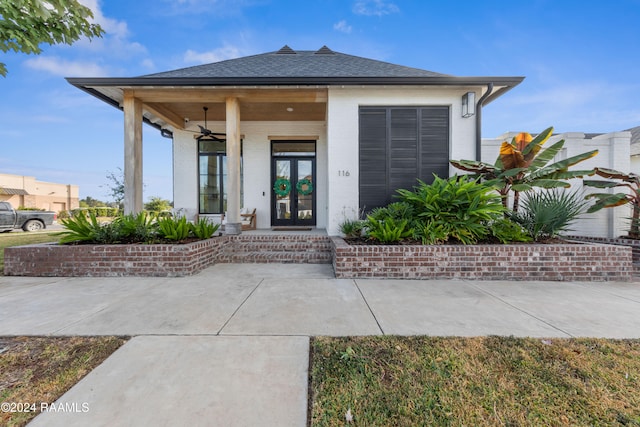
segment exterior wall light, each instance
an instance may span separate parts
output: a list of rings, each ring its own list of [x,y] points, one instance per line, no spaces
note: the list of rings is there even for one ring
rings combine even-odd
[[[475,92],[466,92],[462,97],[462,117],[467,118],[473,116],[475,113]]]

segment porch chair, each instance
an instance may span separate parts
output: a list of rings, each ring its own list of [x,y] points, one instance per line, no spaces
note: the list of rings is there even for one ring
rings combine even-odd
[[[242,208],[240,212],[241,222],[243,231],[250,230],[256,230],[256,224],[257,220],[256,215],[256,211],[255,207],[251,212],[248,208]],[[226,212],[221,215],[221,224],[223,225],[227,223],[225,218]]]

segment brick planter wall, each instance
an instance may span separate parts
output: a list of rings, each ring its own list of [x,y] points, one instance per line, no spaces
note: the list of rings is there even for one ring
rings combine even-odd
[[[191,275],[214,263],[225,239],[213,238],[207,240],[177,245],[166,244],[106,245],[73,245],[42,244],[5,248],[5,274],[9,276],[94,276],[99,277],[122,276],[156,276],[171,277]]]
[[[591,242],[609,244],[616,245],[627,246],[632,248],[632,256],[634,264],[640,264],[640,240],[629,239],[623,238],[606,238],[594,237],[574,236],[570,236],[571,239],[573,239],[585,242]]]
[[[333,262],[336,278],[392,278],[415,279],[448,279],[453,278],[487,280],[537,280],[560,281],[569,280],[592,281],[626,281],[631,279],[632,269],[631,249],[627,247],[596,244],[554,244],[550,245],[532,244],[502,245],[436,245],[432,246],[406,245],[350,245],[338,237],[331,237],[335,257]]]
[[[332,252],[329,237],[320,235],[248,235],[214,237],[207,240],[184,244],[90,245],[70,245],[43,244],[6,248],[4,257],[5,263],[4,274],[8,276],[87,276],[98,277],[121,276],[154,276],[171,277],[192,275],[215,263],[234,262],[242,263],[263,262],[312,263],[331,263]]]

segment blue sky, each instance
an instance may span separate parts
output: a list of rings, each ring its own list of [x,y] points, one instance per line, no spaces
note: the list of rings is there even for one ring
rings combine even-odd
[[[90,42],[83,40],[71,46],[45,46],[42,55],[0,54],[10,73],[0,80],[0,172],[34,176],[40,180],[80,185],[80,196],[109,200],[107,173],[123,166],[123,114],[68,84],[63,77],[130,77],[276,50],[286,44],[298,50],[315,50],[324,45],[341,52],[458,76],[526,76],[523,83],[485,108],[483,116],[483,137],[496,137],[507,131],[539,131],[553,125],[557,131],[613,132],[640,125],[640,0],[533,0],[523,1],[485,0],[481,1],[391,0],[135,0],[81,0],[94,11],[96,21],[107,31],[105,37]],[[171,142],[146,125],[144,133],[144,166],[145,200],[154,195],[172,200]]]

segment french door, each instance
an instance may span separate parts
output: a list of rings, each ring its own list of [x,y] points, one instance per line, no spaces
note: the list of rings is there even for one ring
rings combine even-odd
[[[279,151],[275,142],[272,160],[272,204],[271,221],[273,226],[314,226],[316,222],[316,202],[315,175],[316,171],[315,144],[313,142],[313,156],[308,152]],[[295,153],[303,155],[290,155]]]

